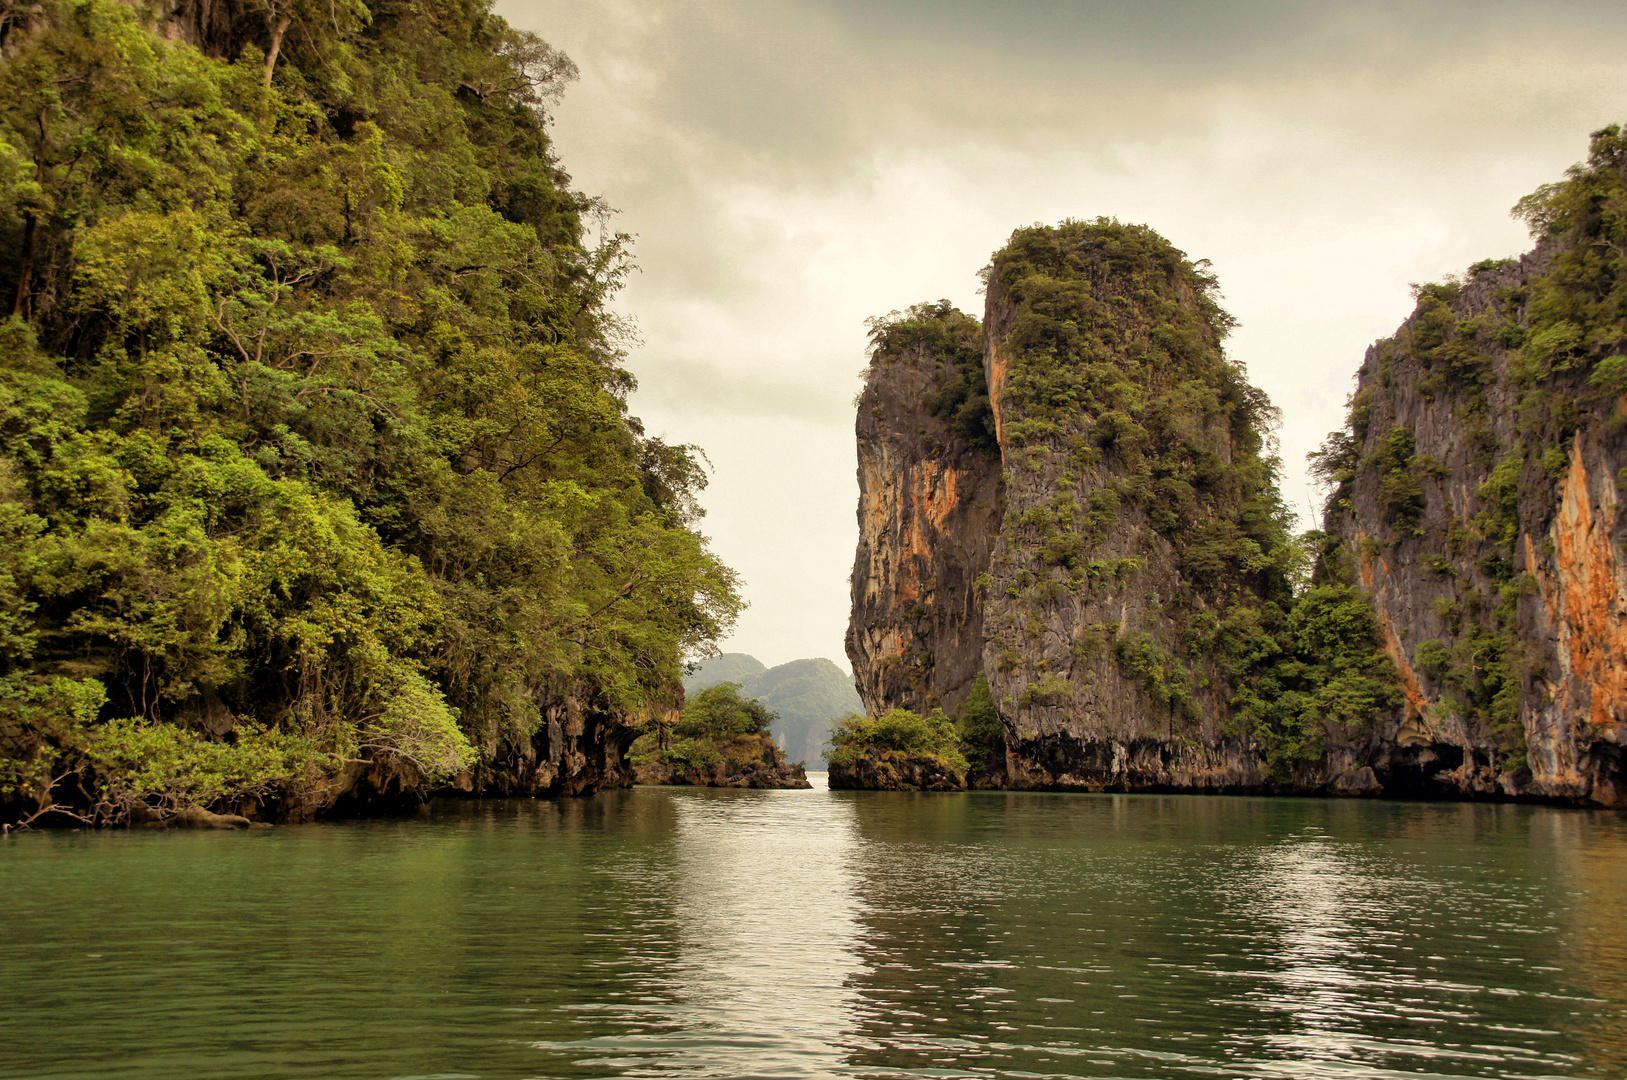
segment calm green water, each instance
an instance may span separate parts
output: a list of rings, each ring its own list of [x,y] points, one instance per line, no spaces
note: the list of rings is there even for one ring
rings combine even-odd
[[[580,801],[456,804],[419,819],[216,834],[32,834],[0,841],[0,1078],[289,1078],[705,1076],[1478,1077],[1627,1077],[1627,816],[1523,807],[1181,797],[635,790]]]

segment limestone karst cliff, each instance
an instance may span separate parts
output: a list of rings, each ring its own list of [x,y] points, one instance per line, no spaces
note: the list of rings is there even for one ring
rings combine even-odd
[[[1243,789],[1261,784],[1261,767],[1245,738],[1227,738],[1233,673],[1224,671],[1201,639],[1224,617],[1252,610],[1286,592],[1284,532],[1277,519],[1270,467],[1261,456],[1270,406],[1225,359],[1219,344],[1230,323],[1213,299],[1213,279],[1150,230],[1100,223],[1019,231],[994,260],[986,294],[985,366],[1005,479],[1005,513],[984,583],[984,664],[993,697],[1006,720],[1009,782],[1016,786],[1092,786],[1110,776],[1114,784]]]
[[[1545,239],[1523,260],[1477,266],[1465,281],[1421,288],[1418,311],[1363,364],[1348,431],[1334,435],[1316,463],[1331,486],[1326,531],[1294,539],[1275,487],[1270,405],[1220,349],[1230,321],[1215,301],[1215,279],[1150,230],[1102,220],[1018,230],[990,264],[983,324],[939,303],[880,321],[858,419],[861,498],[849,654],[868,710],[957,708],[979,671],[987,675],[1005,746],[1004,787],[1098,790],[1288,791],[1457,797],[1537,797],[1622,806],[1621,752],[1627,667],[1627,602],[1618,507],[1627,363],[1622,360],[1620,165],[1596,144],[1593,164],[1525,206]]]
[[[852,581],[854,612],[846,642],[860,694],[870,712],[898,706],[917,711],[960,704],[983,665],[983,605],[974,588],[986,568],[1001,518],[1000,464],[982,372],[981,329],[977,322],[944,304],[921,307],[878,328],[874,372],[857,410],[860,544]]]
[[[1627,806],[1621,759],[1627,740],[1627,576],[1622,561],[1627,529],[1620,507],[1627,432],[1627,256],[1627,141],[1613,128],[1595,134],[1589,161],[1520,204],[1539,245],[1521,259],[1478,263],[1461,279],[1420,287],[1417,308],[1393,337],[1376,343],[1364,357],[1346,428],[1331,435],[1318,464],[1333,486],[1327,509],[1328,528],[1341,538],[1377,613],[1385,648],[1398,667],[1407,705],[1399,739],[1433,758],[1431,783],[1464,794],[1528,795]]]
[[[1220,350],[1230,320],[1214,301],[1214,279],[1149,229],[1101,221],[1019,230],[991,264],[983,325],[943,304],[922,306],[878,323],[869,380],[859,405],[860,529],[848,650],[868,710],[956,708],[980,671],[985,673],[1005,731],[1004,786],[1239,790],[1374,782],[1348,748],[1373,735],[1373,725],[1331,731],[1306,708],[1305,666],[1278,639],[1291,626],[1289,573],[1295,562],[1266,447],[1272,407]],[[1363,643],[1355,627],[1351,682],[1372,681],[1376,643]],[[1257,692],[1275,678],[1282,692],[1268,700]]]

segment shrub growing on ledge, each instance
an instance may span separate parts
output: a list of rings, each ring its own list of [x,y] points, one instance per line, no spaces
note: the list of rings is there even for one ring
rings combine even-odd
[[[980,672],[959,712],[958,727],[960,743],[970,764],[978,770],[1004,769],[1005,745],[1004,729],[985,674]]]
[[[875,719],[853,713],[838,723],[832,734],[828,759],[832,765],[851,766],[872,750],[885,750],[913,756],[936,759],[957,772],[964,773],[970,765],[960,747],[954,722],[938,708],[924,716],[904,709],[895,709]]]

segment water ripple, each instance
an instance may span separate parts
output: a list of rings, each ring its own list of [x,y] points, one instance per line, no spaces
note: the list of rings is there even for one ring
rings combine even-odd
[[[1627,1071],[1627,827],[1622,816],[1524,807],[997,793],[942,795],[641,789],[574,801],[452,804],[417,820],[285,829],[235,836],[51,834],[0,842],[0,1078],[169,1077],[386,1078],[436,1080],[548,1077],[1214,1077],[1235,1078],[1620,1077]]]

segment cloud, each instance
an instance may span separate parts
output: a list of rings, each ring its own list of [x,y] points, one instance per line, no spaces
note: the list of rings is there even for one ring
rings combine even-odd
[[[814,654],[840,659],[855,529],[851,419],[868,317],[941,296],[980,316],[976,272],[1017,225],[1103,215],[1150,224],[1194,257],[1211,259],[1239,326],[1229,348],[1284,411],[1285,497],[1306,514],[1304,456],[1336,425],[1362,351],[1410,311],[1407,287],[1528,246],[1507,207],[1583,154],[1587,132],[1613,120],[1627,95],[1627,11],[1618,4],[1214,2],[763,0],[510,0],[498,11],[570,52],[584,73],[558,111],[557,147],[579,186],[619,208],[640,266],[618,304],[637,319],[644,344],[629,361],[642,382],[632,405],[655,433],[704,446],[717,466],[705,523],[721,555],[744,573],[753,607],[730,645],[771,663]]]

